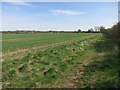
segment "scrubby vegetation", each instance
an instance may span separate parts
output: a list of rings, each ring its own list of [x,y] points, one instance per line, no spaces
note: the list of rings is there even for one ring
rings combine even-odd
[[[106,35],[112,40],[118,44],[119,47],[120,45],[120,22],[116,23],[118,24],[113,25],[113,27],[106,29],[103,27],[102,26],[100,30],[101,32],[102,33]]]
[[[3,62],[3,87],[48,87],[52,85],[58,79],[62,73],[67,72],[68,72],[70,67],[71,69],[76,62],[77,64],[81,63],[79,59],[81,56],[85,54],[85,52],[90,45],[99,37],[97,36],[95,36],[88,39],[84,39],[76,42],[64,45],[63,45],[56,47],[50,49],[50,48],[45,50],[41,52],[38,51],[36,54],[27,53],[29,54],[23,58],[19,60],[15,59],[11,60],[9,63],[6,61]],[[14,79],[13,77],[14,74]],[[29,82],[32,81],[31,83]],[[9,71],[11,72],[8,72]],[[7,83],[9,84],[6,84]]]
[[[2,62],[3,66],[2,70],[3,72],[2,76],[3,88],[51,88],[49,87],[56,88],[86,88],[115,88],[119,87],[118,76],[118,64],[119,58],[117,58],[115,49],[116,43],[112,42],[108,37],[101,34],[92,34],[94,33],[88,34],[80,33],[78,34],[64,34],[65,36],[54,34],[57,35],[53,38],[52,36],[48,41],[52,40],[50,44],[57,42],[57,46],[49,46],[48,44],[47,48],[42,47],[44,48],[41,49],[37,48],[34,52],[29,50],[26,52],[17,53],[10,56],[3,57],[3,59],[6,59]],[[59,45],[58,41],[59,42],[63,42],[67,41],[68,42]],[[46,40],[48,39],[47,36],[50,37],[50,34],[46,34]],[[18,41],[12,42],[13,43],[19,43],[19,39]],[[8,47],[7,49],[11,50],[15,51],[14,50]],[[42,41],[43,45],[47,44],[46,43]],[[20,48],[13,46],[17,49],[16,50]],[[38,36],[41,34],[35,34]],[[4,41],[5,39],[7,37],[4,37]],[[26,43],[23,44],[26,46]],[[69,39],[74,38],[71,40]],[[26,35],[23,36],[26,37]],[[25,48],[24,45],[23,48]],[[20,35],[19,38],[21,37]],[[69,38],[64,38],[67,37]],[[14,44],[9,44],[12,45]],[[39,45],[41,44],[36,44]]]

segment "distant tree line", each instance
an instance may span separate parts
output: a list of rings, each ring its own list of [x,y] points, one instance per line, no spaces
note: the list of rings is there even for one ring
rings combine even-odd
[[[18,30],[20,31],[17,30],[15,31],[1,31],[1,33],[10,34],[26,34],[39,33],[77,33],[77,31],[50,31],[52,30],[48,31],[28,31],[20,30],[22,31]]]
[[[93,30],[93,28],[88,29],[88,31],[83,31],[80,29],[77,30],[79,31],[51,31],[53,30],[47,31],[42,31],[28,30],[23,30],[9,31],[0,31],[1,33],[10,34],[25,34],[38,33],[100,33],[100,29],[99,31],[100,27],[95,27],[95,30]]]
[[[44,31],[39,31],[31,30],[33,31],[29,30],[18,30],[14,31],[1,31],[2,33],[9,34],[24,34],[37,33],[44,33]]]

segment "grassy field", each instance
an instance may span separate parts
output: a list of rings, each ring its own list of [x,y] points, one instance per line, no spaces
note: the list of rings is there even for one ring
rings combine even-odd
[[[3,88],[36,88],[51,88],[49,87],[56,88],[106,88],[110,87],[117,88],[118,86],[118,60],[114,51],[114,47],[117,46],[106,37],[100,34],[92,33],[89,34],[85,33],[60,33],[56,34],[52,33],[45,33],[43,34],[3,34],[3,45],[3,56],[2,63],[3,67],[2,69],[3,73],[2,74]]]
[[[86,37],[92,35],[97,35],[95,34],[89,34],[83,33],[81,34],[77,33],[79,34],[69,33],[70,34],[66,33],[61,33],[63,34],[59,33],[42,33],[38,34],[3,34],[2,37],[3,50],[2,48],[3,54],[4,52],[15,51],[19,49],[24,49],[33,47],[42,46],[48,44],[50,44],[62,42],[70,40],[74,40]]]
[[[93,34],[89,33],[91,34],[83,33],[82,34],[76,33],[78,34],[72,33],[61,33],[63,34],[59,33],[43,33],[41,34],[3,34],[2,37],[2,54],[3,58],[7,59],[7,58],[11,59],[9,58],[15,58],[15,57],[19,58],[23,57],[29,53],[36,53],[36,51],[50,47],[62,45],[74,42],[80,40],[86,39],[90,37],[100,35],[98,34]]]

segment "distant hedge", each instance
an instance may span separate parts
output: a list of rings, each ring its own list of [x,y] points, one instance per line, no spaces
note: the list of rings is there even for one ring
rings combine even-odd
[[[118,22],[118,23],[114,25],[110,28],[106,29],[103,27],[100,28],[100,32],[108,36],[110,39],[118,44],[118,56],[120,59],[120,22]]]
[[[114,41],[120,45],[120,22],[118,22],[118,23],[114,25],[110,28],[106,29],[103,27],[100,28],[100,32],[108,36]]]
[[[9,34],[25,34],[38,33],[101,33],[98,31],[89,31],[91,30],[85,31],[79,31],[81,30],[75,31],[25,31],[23,30],[19,31],[15,30],[17,31],[0,31],[0,33]]]

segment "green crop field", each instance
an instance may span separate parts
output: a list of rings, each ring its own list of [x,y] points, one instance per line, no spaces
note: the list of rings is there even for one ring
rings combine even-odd
[[[15,51],[19,49],[31,48],[32,47],[42,46],[48,44],[58,43],[71,40],[74,40],[86,37],[92,35],[97,35],[95,34],[85,34],[87,33],[79,34],[80,33],[76,34],[72,33],[73,34],[69,33],[70,34],[64,33],[61,34],[57,33],[59,34],[52,33],[54,34],[50,33],[43,33],[39,34],[3,34],[2,37],[3,50],[2,48],[3,53],[6,52],[11,51]]]
[[[67,88],[109,88],[107,87],[116,88],[118,87],[118,60],[116,56],[114,51],[114,47],[117,46],[111,40],[99,33],[41,33],[39,34],[4,34],[3,33],[1,43],[2,41],[2,76],[3,88]]]

